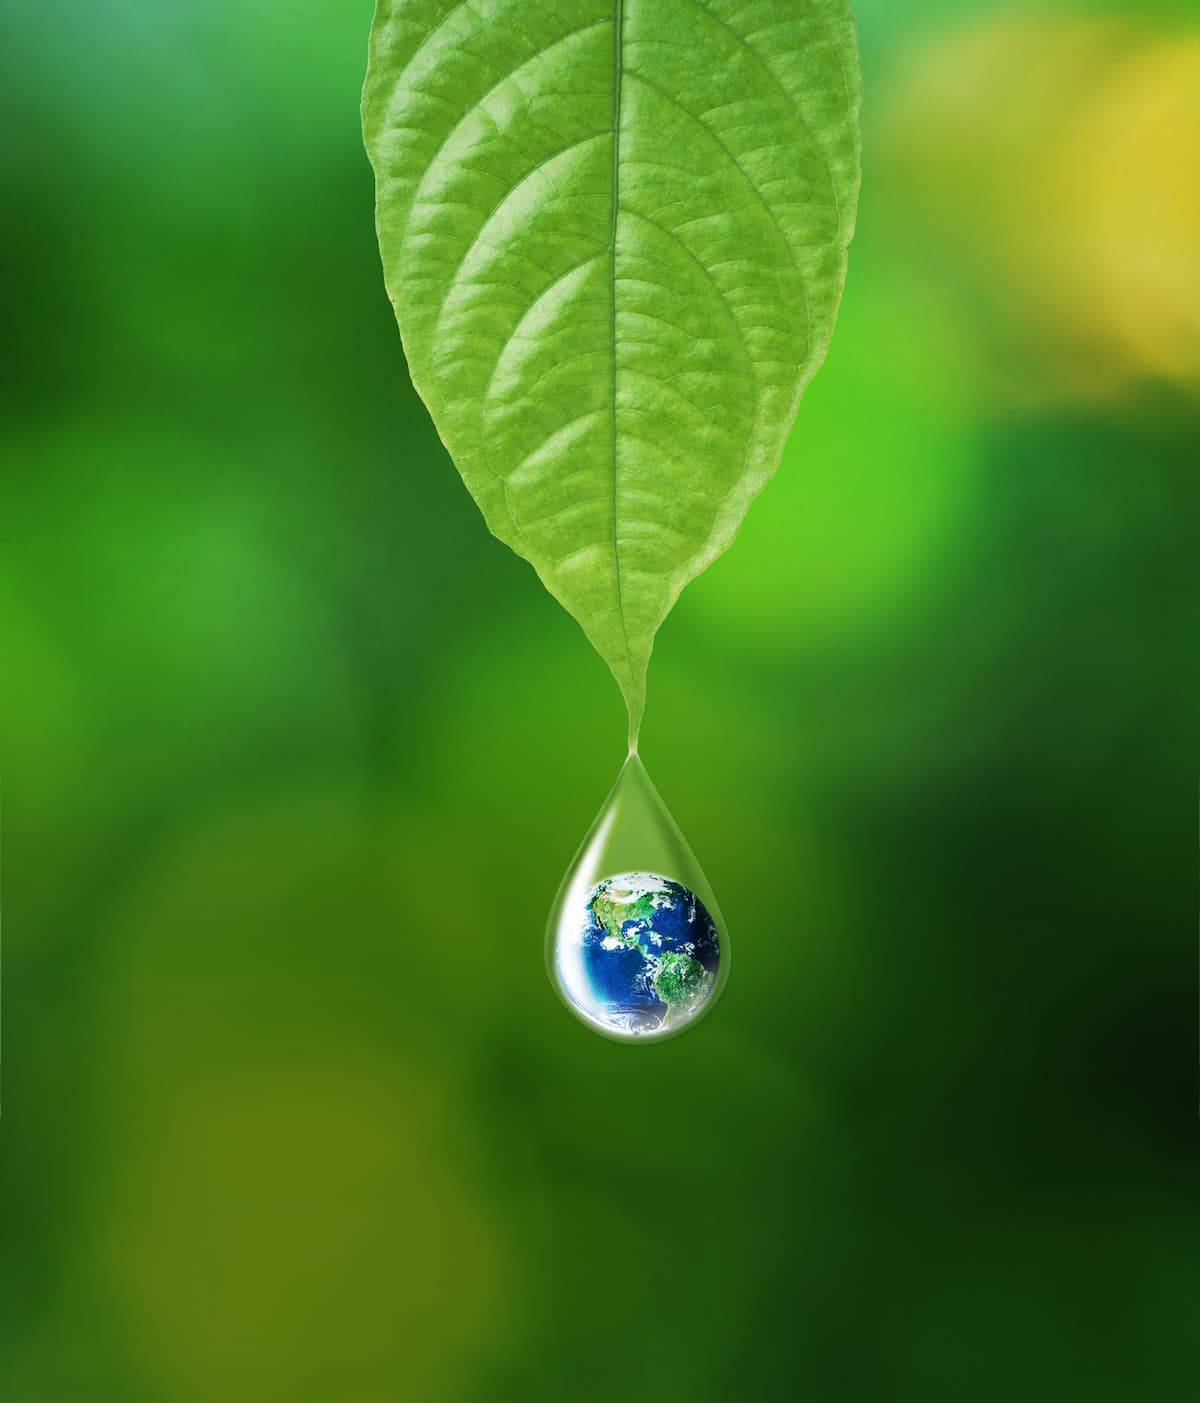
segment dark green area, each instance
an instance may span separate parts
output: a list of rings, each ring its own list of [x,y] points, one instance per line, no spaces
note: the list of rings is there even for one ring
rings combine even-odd
[[[8,318],[0,592],[4,789],[4,1114],[0,1124],[0,1397],[19,1403],[314,1403],[401,1398],[420,1403],[718,1403],[806,1398],[818,1403],[1151,1403],[1196,1395],[1195,878],[1197,395],[1148,372],[1119,391],[1072,399],[1037,358],[992,375],[993,305],[960,290],[987,283],[925,259],[915,207],[930,197],[884,164],[893,77],[905,56],[986,7],[864,4],[869,168],[843,319],[781,469],[730,552],[687,591],[656,645],[642,750],[713,884],[730,930],[733,972],[719,1008],[662,1046],[621,1047],[591,1034],[563,1012],[543,973],[542,929],[557,883],[623,756],[624,715],[609,673],[526,567],[488,536],[411,390],[381,280],[357,110],[368,10],[310,0],[133,0],[94,7],[25,6],[0,45]],[[634,1289],[642,1328],[607,1324]],[[1152,9],[1128,5],[1130,45]]]

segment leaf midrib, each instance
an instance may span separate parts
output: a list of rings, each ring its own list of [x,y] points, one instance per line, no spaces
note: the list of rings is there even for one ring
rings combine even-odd
[[[620,190],[620,138],[623,61],[623,0],[615,0],[614,19],[614,87],[612,129],[613,156],[612,161],[612,211],[610,237],[610,297],[611,323],[610,327],[612,398],[611,423],[612,528],[615,592],[626,664],[632,678],[633,670],[624,606],[618,529],[617,424],[617,375],[616,252]],[[636,735],[636,721],[631,715],[631,731]]]

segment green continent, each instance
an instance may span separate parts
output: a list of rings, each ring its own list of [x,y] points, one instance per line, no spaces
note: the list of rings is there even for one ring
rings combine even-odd
[[[703,965],[685,953],[673,952],[661,957],[653,983],[656,994],[669,1007],[670,1013],[683,1012],[698,1003],[707,993],[712,977]]]
[[[650,894],[646,894],[631,902],[616,901],[607,895],[597,895],[592,902],[592,909],[607,935],[633,948],[640,948],[646,953],[645,947],[640,945],[636,937],[624,934],[622,928],[625,923],[631,921],[641,921],[652,922],[655,907]]]

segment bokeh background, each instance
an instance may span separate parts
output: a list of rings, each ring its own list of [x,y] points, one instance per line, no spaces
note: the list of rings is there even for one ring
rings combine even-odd
[[[622,758],[618,692],[574,624],[486,531],[411,390],[380,277],[357,113],[369,0],[107,0],[10,9],[0,50],[6,303],[0,715],[6,784],[0,1395],[14,1403],[292,1403],[811,1400],[1144,1403],[1195,1396],[1200,1259],[1193,1060],[1200,357],[1200,22],[1193,4],[859,0],[867,88],[864,198],[842,320],[777,475],[731,552],[685,593],[657,648],[642,753],[717,889],[734,937],[735,971],[719,1011],[684,1038],[645,1050],[600,1041],[562,1011],[542,972],[542,924],[559,878]]]

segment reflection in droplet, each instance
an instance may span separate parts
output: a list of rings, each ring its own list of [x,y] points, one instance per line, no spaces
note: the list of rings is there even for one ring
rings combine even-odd
[[[552,981],[572,1013],[600,1033],[619,1039],[663,1039],[692,1024],[717,999],[728,973],[729,949],[725,926],[708,882],[636,753],[632,752],[564,878],[551,911],[547,935],[547,966]]]

